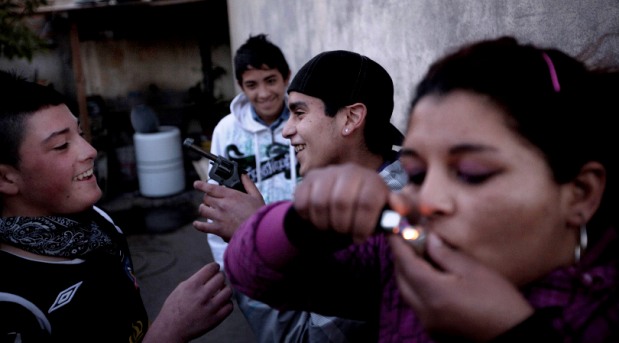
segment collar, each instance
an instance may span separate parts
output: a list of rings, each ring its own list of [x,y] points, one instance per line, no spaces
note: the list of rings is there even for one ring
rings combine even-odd
[[[398,159],[400,155],[400,153],[401,152],[392,150],[387,154],[386,154],[384,158],[384,162],[381,165],[378,170],[379,174],[381,172],[390,165]]]
[[[287,120],[288,120],[289,116],[290,116],[290,112],[287,106],[284,106],[282,111],[278,118],[270,125],[267,125],[265,121],[260,118],[255,111],[255,110],[252,105],[251,108],[251,112],[253,119],[265,126],[266,126],[271,129],[273,129],[277,127]]]

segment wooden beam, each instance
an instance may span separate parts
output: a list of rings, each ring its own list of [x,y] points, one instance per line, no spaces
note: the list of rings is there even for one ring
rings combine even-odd
[[[87,105],[85,85],[85,80],[83,72],[79,36],[77,25],[75,22],[71,21],[70,34],[70,41],[72,60],[73,71],[75,80],[76,92],[79,114],[79,118],[85,139],[90,142],[92,141],[90,120]]]
[[[76,1],[60,1],[56,4],[52,3],[53,4],[38,7],[36,12],[41,13],[64,12],[96,9],[105,8],[118,8],[136,6],[146,6],[151,7],[186,4],[202,2],[206,2],[208,0],[146,0],[124,1],[120,2],[116,1],[109,1],[93,0],[91,1],[84,1],[80,2]]]

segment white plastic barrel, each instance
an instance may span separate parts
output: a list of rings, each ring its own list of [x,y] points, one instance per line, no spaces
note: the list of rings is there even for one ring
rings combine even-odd
[[[180,130],[174,126],[160,126],[159,131],[152,133],[142,133],[136,132],[133,137],[134,141],[139,188],[141,195],[149,197],[159,197],[171,195],[178,193],[184,190],[185,186],[185,176],[183,162],[182,148],[180,136]]]

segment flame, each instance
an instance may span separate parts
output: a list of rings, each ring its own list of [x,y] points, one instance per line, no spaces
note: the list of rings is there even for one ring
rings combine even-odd
[[[418,239],[421,235],[420,231],[417,228],[413,227],[407,227],[403,229],[401,233],[402,237],[406,240],[414,240]]]

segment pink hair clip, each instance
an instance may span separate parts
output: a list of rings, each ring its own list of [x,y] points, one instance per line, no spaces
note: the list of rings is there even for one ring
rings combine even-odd
[[[555,68],[553,63],[551,59],[547,54],[546,52],[542,52],[543,57],[547,64],[549,69],[550,75],[555,92],[560,92],[560,86]]]

